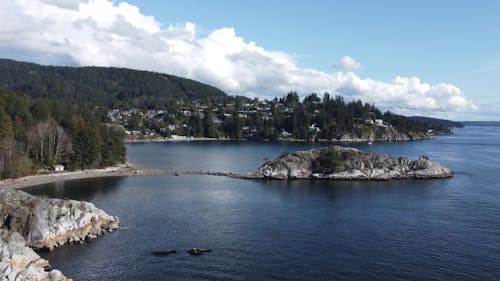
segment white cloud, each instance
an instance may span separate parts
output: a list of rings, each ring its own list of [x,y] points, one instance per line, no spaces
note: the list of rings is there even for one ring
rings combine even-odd
[[[200,35],[195,24],[189,23],[163,26],[154,17],[142,14],[137,7],[124,2],[118,4],[105,0],[80,1],[76,0],[55,1],[51,0],[20,0],[3,3],[0,12],[0,50],[15,50],[15,58],[23,58],[23,52],[30,58],[40,53],[38,61],[61,59],[61,63],[67,63],[69,59],[78,65],[116,66],[163,72],[191,78],[217,86],[229,93],[270,98],[283,95],[292,90],[304,94],[315,92],[321,94],[325,92],[341,94],[350,98],[358,98],[401,113],[437,115],[441,113],[474,110],[478,108],[466,98],[459,88],[450,84],[430,84],[421,82],[418,78],[397,77],[388,83],[360,77],[352,72],[327,73],[312,69],[299,68],[290,54],[268,50],[239,36],[233,28],[222,28],[214,30],[206,36]],[[360,64],[348,56],[342,58],[337,67],[343,70],[353,70],[361,68]]]
[[[362,69],[362,65],[351,57],[349,56],[344,56],[333,66],[338,69],[344,71],[354,71]]]

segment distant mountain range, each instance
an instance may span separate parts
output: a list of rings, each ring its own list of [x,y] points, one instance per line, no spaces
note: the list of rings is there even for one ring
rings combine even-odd
[[[466,126],[500,126],[500,121],[461,121],[460,123],[464,124]]]
[[[181,98],[199,98],[221,96],[226,96],[224,92],[215,87],[192,80],[171,75],[153,72],[111,67],[78,67],[46,66],[7,59],[0,59],[0,86],[15,91],[23,92],[33,98],[44,98],[82,103],[108,104],[119,101],[140,97]]]
[[[465,125],[461,122],[452,121],[450,120],[433,118],[420,116],[412,116],[408,118],[411,120],[422,124],[426,127],[440,127],[444,129],[447,128],[461,128]]]

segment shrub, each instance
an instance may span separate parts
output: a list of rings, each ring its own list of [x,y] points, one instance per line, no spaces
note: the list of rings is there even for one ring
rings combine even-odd
[[[338,151],[331,149],[321,151],[317,158],[312,161],[312,171],[315,173],[329,174],[333,173],[338,172],[341,164],[341,157]]]

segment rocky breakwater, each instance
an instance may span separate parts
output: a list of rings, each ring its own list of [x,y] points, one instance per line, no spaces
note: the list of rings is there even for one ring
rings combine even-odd
[[[445,178],[453,176],[451,170],[436,162],[431,161],[426,156],[416,160],[411,160],[405,157],[391,157],[387,155],[361,151],[354,148],[334,146],[323,148],[306,151],[300,151],[289,154],[285,154],[277,159],[268,162],[264,164],[254,173],[255,177],[275,179],[305,179],[310,178],[344,180],[381,180],[414,178],[418,179],[441,178]]]

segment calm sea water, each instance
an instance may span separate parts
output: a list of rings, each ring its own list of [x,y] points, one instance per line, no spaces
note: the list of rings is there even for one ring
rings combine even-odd
[[[456,173],[454,178],[443,180],[409,180],[380,182],[274,181],[244,180],[205,176],[172,176],[108,178],[61,182],[28,189],[31,193],[90,201],[111,214],[119,216],[129,230],[106,235],[83,245],[69,245],[42,255],[55,267],[76,280],[499,280],[500,274],[500,127],[468,127],[457,131],[456,135],[419,142],[359,144],[359,148],[396,156],[403,155],[415,158],[424,154],[452,168]],[[197,142],[188,143],[135,144],[127,146],[130,161],[144,166],[171,169],[198,169],[243,172],[254,170],[266,157],[273,158],[285,151],[292,151],[324,145],[307,143]],[[150,251],[164,248],[178,249],[179,254],[162,257],[150,256]],[[192,247],[210,248],[214,252],[203,256],[190,256],[184,251]]]

